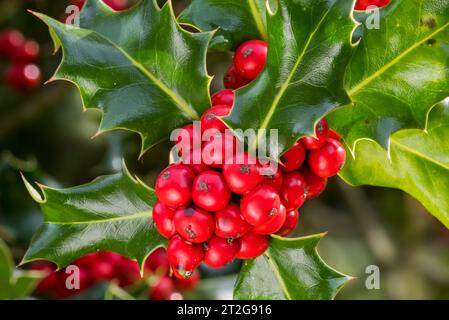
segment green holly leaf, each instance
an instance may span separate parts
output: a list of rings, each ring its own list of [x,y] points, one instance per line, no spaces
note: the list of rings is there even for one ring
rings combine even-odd
[[[265,4],[266,0],[248,0],[244,1],[240,0],[193,0],[187,8],[178,16],[178,21],[182,24],[187,24],[195,26],[201,30],[208,31],[217,30],[213,39],[210,45],[210,50],[223,51],[234,51],[238,45],[245,41],[255,39],[259,39],[267,41],[268,37],[266,27],[266,8]]]
[[[344,137],[347,144],[354,149],[357,142],[363,139],[372,139],[388,150],[391,134],[401,129],[424,128],[429,109],[449,95],[449,17],[449,0],[396,0],[380,11],[380,29],[364,29],[362,38],[352,59],[346,77],[346,87],[353,104],[335,111],[330,118],[331,123]],[[366,20],[366,13],[358,13],[361,18],[364,14]]]
[[[64,79],[75,83],[79,88],[85,108],[97,108],[102,111],[103,117],[98,134],[113,129],[127,129],[138,133],[143,139],[142,152],[169,136],[172,130],[200,117],[204,110],[210,105],[209,86],[211,80],[206,71],[205,61],[207,48],[213,33],[190,33],[184,30],[178,25],[169,0],[160,10],[155,0],[144,0],[130,10],[115,12],[100,0],[88,0],[80,15],[80,28],[66,25],[42,14],[35,14],[48,25],[56,50],[62,45],[63,55],[62,62],[52,79]]]
[[[417,199],[440,221],[449,229],[449,200],[447,196],[449,192],[449,148],[446,147],[449,140],[449,106],[446,102],[435,107],[430,114],[426,130],[411,129],[398,131],[391,136],[390,143],[390,158],[387,151],[373,141],[363,140],[356,144],[355,157],[348,157],[346,165],[340,175],[345,181],[353,185],[361,185],[365,184],[400,189],[408,193]]]
[[[56,264],[59,270],[80,257],[95,251],[113,251],[132,259],[136,259],[141,267],[149,254],[157,248],[165,245],[165,240],[158,233],[152,221],[152,206],[157,200],[154,191],[146,186],[140,181],[133,178],[125,167],[122,171],[113,175],[101,177],[88,184],[66,189],[55,189],[40,185],[42,195],[28,182],[24,180],[31,195],[40,204],[44,217],[44,222],[37,231],[21,264],[36,260],[48,260]]]
[[[14,267],[14,262],[11,254],[6,244],[0,238],[0,300],[5,299],[18,299],[26,297],[31,293],[45,274],[38,271],[27,271],[19,270]]]
[[[223,119],[232,129],[278,129],[279,146],[270,152],[273,157],[277,157],[294,144],[299,137],[314,134],[314,125],[319,119],[338,106],[349,103],[350,101],[343,87],[343,76],[352,51],[350,39],[356,24],[351,16],[353,2],[345,0],[307,0],[295,1],[279,0],[275,14],[271,12],[267,15],[268,41],[269,45],[266,69],[252,83],[236,92],[235,102],[231,115]],[[259,144],[263,141],[264,131],[260,130],[256,139]]]
[[[272,236],[269,249],[261,256],[255,259],[246,261],[242,268],[234,289],[234,298],[239,299],[255,300],[253,299],[293,300],[332,299],[351,277],[338,272],[326,265],[317,253],[317,245],[325,234],[320,234],[301,238],[290,239]]]

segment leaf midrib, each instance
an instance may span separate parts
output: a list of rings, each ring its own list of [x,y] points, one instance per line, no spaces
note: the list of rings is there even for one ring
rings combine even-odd
[[[288,290],[284,280],[282,277],[278,268],[274,262],[272,257],[268,251],[263,254],[266,256],[268,263],[271,267],[274,273],[276,278],[277,278],[280,285],[282,291],[288,300],[293,300]]]
[[[374,80],[379,77],[410,53],[424,43],[446,29],[449,25],[449,22],[444,25],[429,35],[408,48],[399,55],[386,64],[370,76],[366,78],[351,88],[347,91],[350,98],[363,88]]]
[[[64,222],[54,221],[46,221],[44,222],[50,224],[63,225],[73,225],[92,224],[109,223],[113,222],[131,220],[136,219],[147,218],[151,218],[152,216],[152,210],[148,211],[145,211],[139,212],[129,215],[122,216],[110,218],[93,220],[77,221]]]
[[[249,8],[250,6],[250,11],[252,15],[257,28],[262,38],[262,40],[267,41],[268,38],[267,31],[263,22],[262,18],[255,2],[255,0],[248,0]]]

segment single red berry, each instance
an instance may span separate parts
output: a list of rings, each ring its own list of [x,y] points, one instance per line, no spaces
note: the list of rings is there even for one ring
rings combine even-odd
[[[203,145],[202,154],[202,158],[205,164],[211,166],[215,168],[221,168],[226,162],[231,162],[233,156],[240,153],[242,149],[241,145],[235,137],[230,134],[223,134],[217,131],[210,139],[210,140]]]
[[[320,177],[316,175],[312,172],[305,166],[301,169],[300,173],[302,174],[304,178],[306,183],[306,187],[307,199],[311,199],[316,197],[322,193],[325,189],[327,184],[327,178]]]
[[[244,194],[250,191],[256,186],[262,182],[263,178],[260,173],[260,165],[255,157],[247,153],[238,153],[233,156],[232,159],[223,165],[223,175],[231,191],[237,194]]]
[[[216,225],[215,230],[215,234],[220,237],[230,239],[239,238],[249,231],[251,227],[244,219],[241,214],[239,205],[234,203],[230,203],[226,208],[215,213],[215,219]]]
[[[248,231],[240,240],[240,251],[236,254],[236,258],[241,259],[253,259],[261,255],[268,249],[269,245],[269,240],[267,236],[258,234],[252,231]]]
[[[99,260],[94,265],[93,264],[89,270],[92,280],[97,281],[111,280],[115,277],[116,273],[115,267],[109,261],[103,260]]]
[[[114,10],[119,11],[121,11],[127,9],[129,6],[128,0],[104,0],[105,5],[106,4]]]
[[[51,263],[44,261],[40,261],[33,263],[30,267],[31,270],[35,270],[43,272],[45,276],[39,283],[36,288],[36,293],[41,294],[47,294],[54,290],[58,282],[57,274],[55,271],[55,266]]]
[[[179,297],[183,297],[176,289],[173,279],[167,276],[163,276],[158,279],[150,289],[149,298],[152,300],[179,300]]]
[[[196,147],[200,150],[201,144],[201,132],[199,126],[194,126],[193,124],[189,124],[179,129],[178,133],[175,140],[176,146],[178,150],[179,156],[185,154]]]
[[[304,178],[301,173],[296,172],[292,172],[285,175],[284,178],[283,184],[279,192],[280,197],[287,210],[288,211],[295,210],[299,208],[303,204],[305,200],[307,195],[306,191],[306,183]]]
[[[308,150],[312,150],[320,148],[326,143],[326,139],[328,138],[329,134],[329,127],[326,119],[322,118],[318,123],[315,129],[315,132],[316,138],[312,136],[304,137],[300,139],[300,140]]]
[[[149,255],[145,262],[145,269],[149,271],[154,272],[161,274],[168,274],[169,270],[169,263],[167,254],[165,249],[163,248],[158,248]]]
[[[231,262],[235,259],[236,255],[240,248],[239,240],[235,239],[226,239],[218,237],[213,237],[204,244],[205,251],[204,262],[208,267],[214,268],[220,268]]]
[[[116,268],[117,268],[117,272],[116,277],[119,281],[119,286],[121,287],[125,287],[131,285],[140,279],[140,272],[138,263],[136,261],[123,257],[122,261],[121,262]]]
[[[16,30],[6,30],[0,33],[0,56],[8,58],[13,60],[15,53],[25,44],[25,39],[23,35],[20,31]]]
[[[201,279],[201,275],[198,269],[195,269],[190,277],[181,279],[176,277],[174,278],[176,286],[179,290],[191,290],[195,288],[197,286]]]
[[[295,171],[300,168],[302,164],[303,164],[306,157],[306,150],[303,144],[299,141],[295,143],[295,145],[282,155],[281,159],[283,163],[283,164],[282,168],[284,172],[290,172]]]
[[[329,138],[340,141],[342,140],[342,136],[338,133],[335,131],[331,129],[329,131]]]
[[[255,232],[259,234],[267,235],[275,233],[283,226],[286,220],[287,212],[285,206],[281,203],[279,212],[272,217],[271,217],[269,221],[261,225],[257,226],[253,228],[253,232]]]
[[[241,202],[241,211],[244,218],[248,223],[254,226],[262,225],[266,223],[273,217],[278,214],[281,209],[280,207],[281,203],[280,198],[276,191],[273,187],[266,185],[260,185],[254,189],[250,192],[244,195]]]
[[[308,163],[310,168],[312,172],[321,177],[327,178],[336,175],[340,171],[344,164],[346,159],[346,152],[343,146],[339,141],[332,139],[328,139],[325,145],[321,148],[316,150],[312,150],[309,155],[308,159]]]
[[[41,73],[40,68],[33,64],[27,64],[23,65],[21,64],[17,64],[10,67],[6,72],[7,84],[11,87],[15,89],[24,91],[33,89],[41,83]]]
[[[182,164],[173,164],[162,171],[156,181],[156,186],[155,190],[159,201],[170,207],[176,208],[187,204],[191,199],[191,189],[194,178],[194,174],[190,168]]]
[[[101,260],[101,258],[98,253],[91,253],[78,258],[75,262],[75,263],[77,266],[84,267],[87,269],[89,269],[99,261]]]
[[[225,181],[223,177],[220,172],[214,171],[206,171],[199,174],[195,179],[193,183],[192,194],[192,199],[195,204],[201,208],[210,211],[217,211],[222,209],[226,207],[231,197],[231,192]]]
[[[282,227],[275,233],[280,236],[285,236],[291,233],[296,227],[298,223],[299,214],[297,210],[293,210],[288,212],[287,213],[286,219]]]
[[[186,153],[182,155],[181,160],[180,162],[184,164],[190,168],[195,174],[198,174],[202,172],[210,170],[211,168],[210,166],[204,163],[202,150],[201,148],[199,149],[195,148],[190,150]]]
[[[209,213],[199,208],[191,206],[188,206],[184,208],[179,208],[175,213],[174,218],[174,222],[176,230],[183,238],[191,242],[196,243],[201,243],[207,241],[211,237],[214,232],[215,226],[215,222],[213,216]]]
[[[169,241],[167,248],[167,253],[171,267],[175,276],[181,279],[185,278],[189,278],[192,274],[194,270],[202,261],[204,257],[204,252],[202,246],[197,244],[193,244],[184,240],[180,236],[176,235]]]
[[[13,57],[12,58],[15,62],[26,63],[34,62],[34,61],[38,59],[40,50],[39,44],[36,41],[32,40],[28,40],[23,43],[23,45],[17,48],[16,49]]]
[[[383,7],[387,5],[388,5],[391,0],[358,0],[356,3],[355,10],[366,10],[367,7],[372,6]]]
[[[231,111],[231,107],[226,105],[215,105],[209,109],[202,115],[201,120],[201,131],[204,132],[207,130],[212,130],[212,132],[217,131],[224,133],[227,127],[224,123],[219,117],[229,115],[230,111]]]
[[[266,65],[268,47],[266,42],[259,40],[251,40],[247,41],[240,45],[236,51],[234,58],[234,64],[236,68],[238,73],[243,77],[250,79],[255,79]]]
[[[213,106],[219,105],[223,105],[232,106],[234,102],[234,91],[229,89],[225,89],[217,92],[211,97]]]
[[[248,79],[247,79],[238,74],[238,73],[233,63],[228,69],[225,75],[224,80],[224,85],[226,89],[237,89],[246,85],[252,80]]]
[[[282,185],[283,179],[283,174],[278,165],[272,161],[269,162],[263,165],[261,165],[261,169],[260,171],[263,177],[262,183],[266,185],[270,185],[278,191],[279,191]]]
[[[160,234],[166,238],[171,238],[176,232],[173,219],[174,214],[175,210],[167,206],[161,202],[157,201],[153,208],[152,217],[157,229]]]

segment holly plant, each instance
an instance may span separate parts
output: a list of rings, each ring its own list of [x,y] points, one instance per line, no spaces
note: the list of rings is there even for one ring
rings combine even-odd
[[[101,110],[102,119],[97,135],[113,130],[129,130],[141,136],[141,154],[160,143],[167,143],[174,129],[183,128],[174,138],[185,145],[176,154],[181,157],[161,172],[154,186],[138,178],[123,165],[122,171],[77,187],[56,189],[24,180],[29,193],[42,207],[44,222],[34,236],[22,264],[37,260],[48,260],[62,268],[82,256],[95,251],[112,251],[136,260],[142,269],[147,258],[156,248],[166,247],[173,275],[187,279],[201,262],[218,269],[236,258],[244,261],[234,288],[235,299],[332,299],[351,278],[327,265],[316,252],[323,234],[287,239],[298,223],[298,209],[305,201],[317,196],[323,191],[329,178],[337,174],[349,184],[384,186],[403,190],[416,198],[445,226],[449,228],[449,201],[447,195],[449,183],[449,107],[443,100],[449,96],[449,0],[352,1],[348,0],[194,0],[176,17],[170,0],[160,5],[156,0],[143,0],[127,10],[116,11],[99,0],[88,0],[79,14],[79,26],[64,23],[40,13],[32,13],[48,26],[56,50],[62,49],[62,62],[51,80],[67,80],[78,86],[84,108]],[[206,68],[207,54],[214,51],[236,52],[224,80],[225,89],[210,96],[211,77]],[[277,144],[271,148],[268,161],[250,161],[265,142],[263,132],[277,130]],[[197,155],[191,140],[209,130],[212,138],[203,146],[199,164],[186,161]],[[252,142],[245,144],[243,132],[251,129],[257,132]],[[240,161],[223,155],[228,148],[239,150]],[[205,157],[204,149],[216,150]],[[201,123],[201,131],[197,131],[195,120]],[[279,168],[267,174],[272,164]]]

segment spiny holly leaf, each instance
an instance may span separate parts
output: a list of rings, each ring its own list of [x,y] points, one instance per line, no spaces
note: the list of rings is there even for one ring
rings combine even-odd
[[[255,39],[267,40],[268,38],[266,27],[266,8],[265,4],[266,0],[193,0],[189,6],[181,13],[178,19],[181,24],[189,24],[199,28],[205,31],[210,31],[218,29],[210,45],[210,50],[224,51],[235,50],[238,45],[245,41]]]
[[[272,236],[270,246],[265,254],[253,260],[246,261],[242,268],[234,289],[234,298],[251,300],[258,299],[293,299],[298,300],[333,299],[346,282],[352,278],[334,270],[325,264],[317,253],[317,245],[324,235],[320,234],[301,238],[290,239]]]
[[[13,259],[7,246],[0,238],[0,300],[5,299],[18,299],[26,297],[32,292],[40,280],[44,277],[44,273],[36,271],[24,271],[15,269]]]
[[[447,102],[435,107],[430,114],[426,131],[414,129],[402,130],[397,132],[391,136],[390,151],[390,160],[386,150],[373,141],[365,140],[360,142],[356,145],[355,154],[356,158],[349,157],[347,162],[340,176],[349,183],[355,185],[366,184],[400,189],[410,194],[420,201],[436,218],[449,228],[449,200],[447,196],[449,192],[449,150],[448,146],[449,136],[449,107]]]
[[[395,0],[387,7],[381,10],[380,29],[365,29],[361,41],[351,61],[346,78],[346,88],[354,104],[341,108],[331,115],[331,123],[344,138],[352,150],[358,140],[371,138],[381,144],[384,148],[388,148],[391,134],[401,129],[412,128],[424,128],[429,109],[449,95],[449,0]]]
[[[350,39],[356,24],[351,17],[352,2],[345,0],[307,0],[295,1],[279,0],[276,12],[268,14],[267,19],[269,49],[266,68],[262,71],[258,78],[249,85],[237,91],[234,105],[231,115],[224,119],[231,128],[250,129],[277,129],[279,138],[278,150],[272,150],[272,156],[277,157],[292,145],[301,136],[314,134],[314,124],[322,117],[337,106],[351,102],[343,87],[343,75],[352,51]],[[259,130],[258,142],[262,141],[263,130]]]
[[[101,177],[88,184],[66,189],[54,189],[44,186],[40,186],[43,197],[25,180],[26,185],[31,195],[41,206],[44,216],[44,223],[37,231],[21,264],[36,260],[48,260],[53,262],[60,268],[64,267],[79,257],[95,251],[113,251],[138,261],[141,268],[147,256],[155,249],[165,244],[164,240],[157,231],[152,221],[152,206],[156,201],[156,194],[141,182],[132,177],[125,167],[121,172],[113,175]]]
[[[63,24],[42,14],[35,14],[48,25],[56,48],[63,47],[63,61],[52,79],[65,79],[75,83],[79,87],[85,108],[98,108],[104,113],[99,133],[114,129],[127,129],[139,133],[143,140],[142,152],[161,140],[167,138],[172,130],[199,117],[210,104],[209,91],[210,78],[207,74],[205,63],[206,52],[212,33],[190,33],[182,29],[177,23],[169,0],[160,10],[154,0],[144,0],[130,10],[115,12],[100,0],[88,0],[80,15],[81,29]]]

